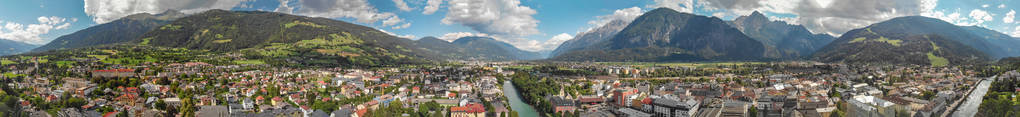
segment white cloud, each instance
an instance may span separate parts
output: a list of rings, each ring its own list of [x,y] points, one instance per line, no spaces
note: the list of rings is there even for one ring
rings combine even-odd
[[[293,13],[294,8],[290,6],[289,7],[290,1],[291,0],[278,0],[280,3],[276,9],[275,8],[274,12],[287,13]]]
[[[43,16],[37,18],[38,24],[30,24],[26,25],[14,22],[4,22],[6,23],[0,30],[0,38],[29,43],[36,44],[41,44],[46,43],[44,39],[39,36],[45,34],[52,30],[67,29],[71,25],[69,24],[76,21],[67,22],[68,19],[54,16],[47,17]]]
[[[405,23],[405,24],[392,27],[391,29],[402,29],[407,28],[411,26],[411,23],[409,22],[407,23]]]
[[[502,38],[496,37],[494,39],[506,42],[522,50],[535,52],[545,50],[541,46],[542,42],[536,40],[532,40],[520,38]]]
[[[499,41],[505,42],[518,48],[523,50],[530,51],[545,51],[554,49],[560,44],[574,37],[570,35],[565,33],[559,34],[550,39],[543,41],[534,40],[517,37],[509,36],[492,35],[483,33],[461,32],[455,32],[451,33],[447,33],[436,38],[451,42],[463,37],[489,37]]]
[[[424,11],[422,13],[426,15],[430,15],[437,11],[440,7],[440,6],[443,2],[443,0],[427,0],[426,4],[428,4],[424,7]]]
[[[1006,5],[1005,4],[1001,4],[996,7],[998,8],[1006,8]]]
[[[771,19],[775,21],[783,21],[789,24],[798,25],[799,25],[800,21],[799,23],[799,18],[795,17],[783,17],[769,16],[769,19]]]
[[[403,20],[397,17],[392,17],[388,18],[386,20],[382,21],[382,25],[384,26],[388,26],[395,25],[401,22],[403,22]]]
[[[395,35],[398,37],[408,39],[413,39],[418,38],[416,36],[412,35]]]
[[[499,35],[495,36],[491,36],[492,38],[496,40],[505,42],[510,44],[522,50],[529,51],[537,52],[538,51],[545,51],[555,49],[556,46],[548,46],[545,44],[549,43],[553,43],[551,42],[547,42],[551,40],[551,39],[546,41],[546,42],[541,41],[515,37],[497,36]]]
[[[921,15],[928,14],[935,12],[935,8],[937,7],[938,1],[939,0],[921,0],[920,3]]]
[[[958,12],[954,12],[952,13],[946,14],[942,11],[935,11],[930,13],[924,14],[922,14],[922,16],[931,17],[935,18],[949,22],[953,24],[967,26],[975,25],[978,23],[970,20],[968,17],[962,16],[962,14]]]
[[[833,0],[816,0],[818,1],[814,4],[817,5],[823,8],[827,8],[827,7],[832,5]]]
[[[401,35],[391,32],[381,29],[376,29],[384,33],[395,36],[400,38],[411,39],[415,39],[416,37],[416,36],[408,34],[409,35]]]
[[[793,10],[799,6],[802,0],[762,0],[758,1],[750,0],[703,0],[697,2],[704,2],[702,3],[696,3],[700,5],[704,5],[705,9],[725,9],[727,12],[718,12],[712,15],[718,17],[739,15],[744,14],[749,14],[754,11],[766,11],[776,13],[793,13]],[[825,4],[820,4],[824,7]],[[825,2],[824,0],[819,2]]]
[[[172,9],[179,10],[185,13],[194,13],[212,9],[229,9],[239,5],[243,0],[85,0],[84,5],[85,13],[93,18],[96,23],[104,23],[118,19],[125,16],[140,13],[147,13],[154,14],[161,13],[167,10]]]
[[[711,16],[716,17],[720,17],[718,18],[724,17],[728,14],[725,12],[715,12],[717,13],[712,13]]]
[[[406,2],[405,2],[402,0],[391,0],[395,3],[396,7],[402,11],[410,11],[414,9],[410,7],[409,7]]]
[[[694,1],[695,0],[654,0],[654,4],[648,5],[645,7],[652,9],[666,7],[664,8],[669,8],[675,10],[679,12],[689,13],[693,12],[694,6],[695,6]]]
[[[510,44],[522,50],[535,52],[542,51],[550,51],[554,49],[564,42],[573,38],[573,35],[562,33],[544,41],[534,40],[524,38],[516,37],[499,36],[499,35],[492,36],[488,36],[485,34],[476,34],[476,36],[490,37],[496,40],[505,42]]]
[[[405,21],[392,12],[379,12],[375,7],[365,0],[300,0],[297,1],[299,6],[294,13],[300,15],[315,17],[338,18],[352,18],[361,23],[373,23],[382,20],[382,25],[383,27],[395,25]]]
[[[970,17],[977,21],[977,24],[981,24],[985,22],[994,20],[993,15],[983,10],[977,9],[975,9],[971,11],[969,15]]]
[[[1015,28],[1014,29],[1012,33],[1011,36],[1016,37],[1020,37],[1020,26],[1018,26]]]
[[[485,37],[491,37],[487,34],[478,33],[464,32],[455,32],[451,33],[448,33],[443,35],[439,37],[436,37],[439,39],[449,41],[451,42],[463,37],[470,37],[474,36]]]
[[[1012,23],[1016,20],[1014,20],[1016,12],[1014,10],[1010,10],[1003,19],[1004,23]]]
[[[696,5],[703,5],[704,9],[714,10],[723,9],[727,11],[723,12],[717,12],[712,14],[713,16],[720,17],[733,16],[745,14],[749,14],[754,11],[766,11],[774,13],[787,13],[794,14],[794,9],[801,5],[801,0],[762,0],[758,1],[750,0],[703,0],[701,1],[697,1]],[[824,7],[825,3],[819,3]],[[825,1],[819,1],[822,2],[827,2]]]
[[[833,1],[827,6],[821,6],[817,5],[816,1],[807,0],[805,1],[799,1],[803,4],[794,9],[792,14],[799,15],[799,22],[813,32],[820,33],[826,33],[837,36],[850,30],[863,27],[875,23],[887,20],[892,18],[906,16],[912,16],[931,12],[937,5],[937,0],[896,0],[892,1],[884,0],[837,0]],[[802,5],[804,4],[812,4],[810,5]]]
[[[532,47],[527,47],[532,51],[549,51],[554,49],[564,42],[566,41],[575,38],[571,35],[566,33],[561,33],[543,42]]]
[[[587,30],[591,30],[595,28],[601,27],[606,24],[612,21],[616,20],[620,20],[625,22],[629,22],[633,20],[643,14],[644,12],[641,8],[637,7],[629,7],[631,8],[618,9],[613,12],[613,14],[604,15],[600,16],[596,16],[597,19],[588,22],[589,25],[592,25],[592,27],[587,28],[585,32],[587,32]]]
[[[315,17],[342,18],[355,18],[357,22],[366,23],[370,23],[397,16],[392,13],[382,13],[377,11],[377,9],[364,0],[344,0],[340,1],[326,0],[299,0],[300,8],[295,11],[298,14]]]
[[[450,0],[447,15],[440,21],[444,24],[460,24],[469,27],[474,30],[483,33],[496,35],[513,36],[522,36],[536,34],[540,33],[537,28],[539,21],[530,16],[538,12],[529,7],[520,5],[520,1],[516,0]]]
[[[991,6],[988,4],[984,4],[980,6],[983,8],[987,8]]]
[[[782,14],[790,14],[796,16],[791,18],[773,18],[773,19],[785,21],[792,24],[801,24],[813,32],[818,33],[825,33],[837,36],[849,30],[866,26],[870,24],[886,20],[897,17],[917,15],[924,13],[931,13],[937,4],[937,0],[832,0],[759,0],[755,1],[727,0],[700,0],[694,5],[704,5],[705,9],[719,9],[726,10],[716,14],[718,16],[725,16],[749,14],[754,11],[768,12]]]

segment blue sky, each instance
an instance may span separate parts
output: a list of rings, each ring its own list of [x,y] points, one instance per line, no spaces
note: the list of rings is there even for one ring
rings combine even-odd
[[[37,44],[44,44],[60,36],[136,13],[159,13],[167,9],[174,9],[189,13],[196,13],[211,9],[223,9],[247,11],[256,10],[279,12],[312,17],[325,17],[372,27],[403,37],[414,39],[430,36],[451,40],[465,36],[489,36],[512,44],[522,49],[534,51],[549,51],[578,33],[612,20],[628,21],[649,10],[661,7],[671,8],[678,11],[717,17],[727,20],[756,11],[762,11],[772,19],[803,25],[815,33],[825,33],[837,36],[846,31],[896,17],[918,15],[938,18],[959,25],[977,25],[1015,36],[1020,36],[1020,24],[1013,18],[1020,2],[1004,0],[729,0],[345,0],[341,1],[333,0],[0,0],[0,38]]]

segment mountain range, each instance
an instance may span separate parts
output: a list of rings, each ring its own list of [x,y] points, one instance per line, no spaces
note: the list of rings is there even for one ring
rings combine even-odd
[[[573,38],[562,43],[554,50],[549,54],[550,57],[554,57],[562,54],[566,52],[571,51],[582,49],[588,46],[606,41],[612,38],[630,23],[629,21],[618,20],[614,20],[600,27],[591,30],[586,32],[579,33]]]
[[[686,13],[682,13],[666,8],[659,8],[641,15],[608,40],[592,44],[582,49],[570,51],[554,57],[553,60],[581,61],[708,61],[731,60],[757,60],[763,57],[764,45],[758,41],[746,36],[719,18],[702,16]]]
[[[532,60],[541,57],[537,53],[524,51],[504,42],[482,37],[466,37],[452,43],[440,40],[422,39],[417,41],[396,37],[370,27],[324,18],[317,18],[270,12],[210,10],[205,12],[184,16],[174,11],[156,15],[142,14],[133,15],[108,23],[81,30],[61,37],[43,47],[37,48],[36,51],[89,47],[115,44],[147,46],[156,46],[239,53],[245,53],[248,58],[267,59],[269,63],[294,64],[301,66],[327,66],[350,65],[373,66],[386,64],[417,63],[433,60]]]
[[[988,29],[983,27],[975,26],[964,26],[960,27],[967,31],[975,35],[978,35],[983,40],[993,45],[1000,47],[998,51],[1002,51],[1004,54],[1004,56],[994,56],[997,58],[1011,57],[1015,57],[1020,56],[1020,38],[1016,38],[1006,34]]]
[[[417,40],[419,47],[435,51],[441,54],[447,54],[447,56],[460,60],[494,60],[498,61],[517,60],[530,60],[541,59],[541,55],[536,52],[524,51],[508,43],[496,40],[490,37],[462,37],[450,42],[432,37],[427,37]]]
[[[783,21],[772,21],[759,12],[755,11],[748,16],[742,16],[738,17],[733,21],[727,23],[739,30],[749,37],[758,41],[766,46],[766,50],[765,57],[770,58],[793,58],[810,57],[811,53],[823,47],[835,39],[832,36],[827,34],[813,34],[803,26],[789,24]]]
[[[35,45],[22,42],[5,39],[0,39],[0,56],[17,54],[30,51],[30,50],[39,46],[40,45]]]
[[[1020,39],[999,32],[976,26],[957,26],[941,20],[918,16],[899,17],[847,32],[837,38],[824,34],[814,34],[802,26],[771,20],[763,14],[756,11],[747,16],[741,16],[731,21],[725,21],[718,18],[678,12],[667,8],[660,8],[646,12],[632,21],[615,20],[606,24],[578,34],[549,53],[549,60],[562,61],[733,61],[814,60],[825,62],[857,63],[946,65],[989,60],[1020,55]],[[296,64],[303,66],[335,66],[344,65],[377,66],[386,64],[417,63],[432,61],[461,60],[484,60],[497,61],[542,59],[544,53],[525,51],[507,43],[488,37],[464,37],[449,41],[431,37],[415,40],[400,38],[373,28],[331,19],[300,16],[272,12],[211,10],[187,16],[172,10],[159,14],[136,14],[59,37],[53,41],[32,51],[44,51],[79,48],[115,44],[170,47],[243,54],[250,59],[264,59],[271,63]],[[12,54],[26,51],[34,46],[30,44],[15,44],[4,50],[1,54]],[[0,40],[0,44],[10,44],[14,41]]]
[[[1000,47],[963,28],[938,19],[918,16],[908,16],[895,18],[862,28],[849,31],[824,48],[814,54],[815,59],[824,62],[863,63],[892,64],[912,64],[941,66],[946,65],[982,61],[1005,56],[1009,54]]]
[[[155,28],[163,25],[177,18],[187,16],[184,14],[174,10],[169,10],[162,13],[154,15],[145,13],[130,15],[120,19],[106,23],[80,30],[70,34],[61,36],[50,42],[37,48],[33,49],[33,51],[43,51],[59,49],[70,49],[117,43],[136,41],[143,34]]]

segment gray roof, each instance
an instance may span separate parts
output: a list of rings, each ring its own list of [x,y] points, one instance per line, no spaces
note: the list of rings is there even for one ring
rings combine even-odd
[[[629,117],[650,117],[653,115],[646,113],[642,112],[634,109],[628,108],[621,108],[617,110]]]
[[[332,112],[331,113],[332,116],[337,117],[349,117],[353,112],[353,110],[349,109],[340,109],[336,110]]]
[[[197,112],[195,113],[200,117],[218,117],[229,116],[228,108],[225,106],[201,106]]]
[[[550,102],[557,106],[574,106],[575,104],[573,100],[565,99],[561,97],[555,96],[549,96],[549,98]]]
[[[319,110],[315,110],[308,116],[311,117],[328,117],[331,116],[327,113],[323,111]]]

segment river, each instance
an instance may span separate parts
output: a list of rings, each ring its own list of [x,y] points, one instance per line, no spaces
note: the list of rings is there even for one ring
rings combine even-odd
[[[517,112],[520,117],[539,117],[537,112],[532,106],[527,104],[523,102],[518,92],[514,86],[510,81],[507,81],[503,83],[503,90],[502,90],[505,96],[509,99],[511,108],[512,110]]]
[[[956,113],[952,113],[952,117],[971,117],[975,115],[978,111],[978,109],[983,99],[989,88],[992,81],[995,77],[993,77],[982,81],[974,91],[969,95],[965,101],[955,112]]]

